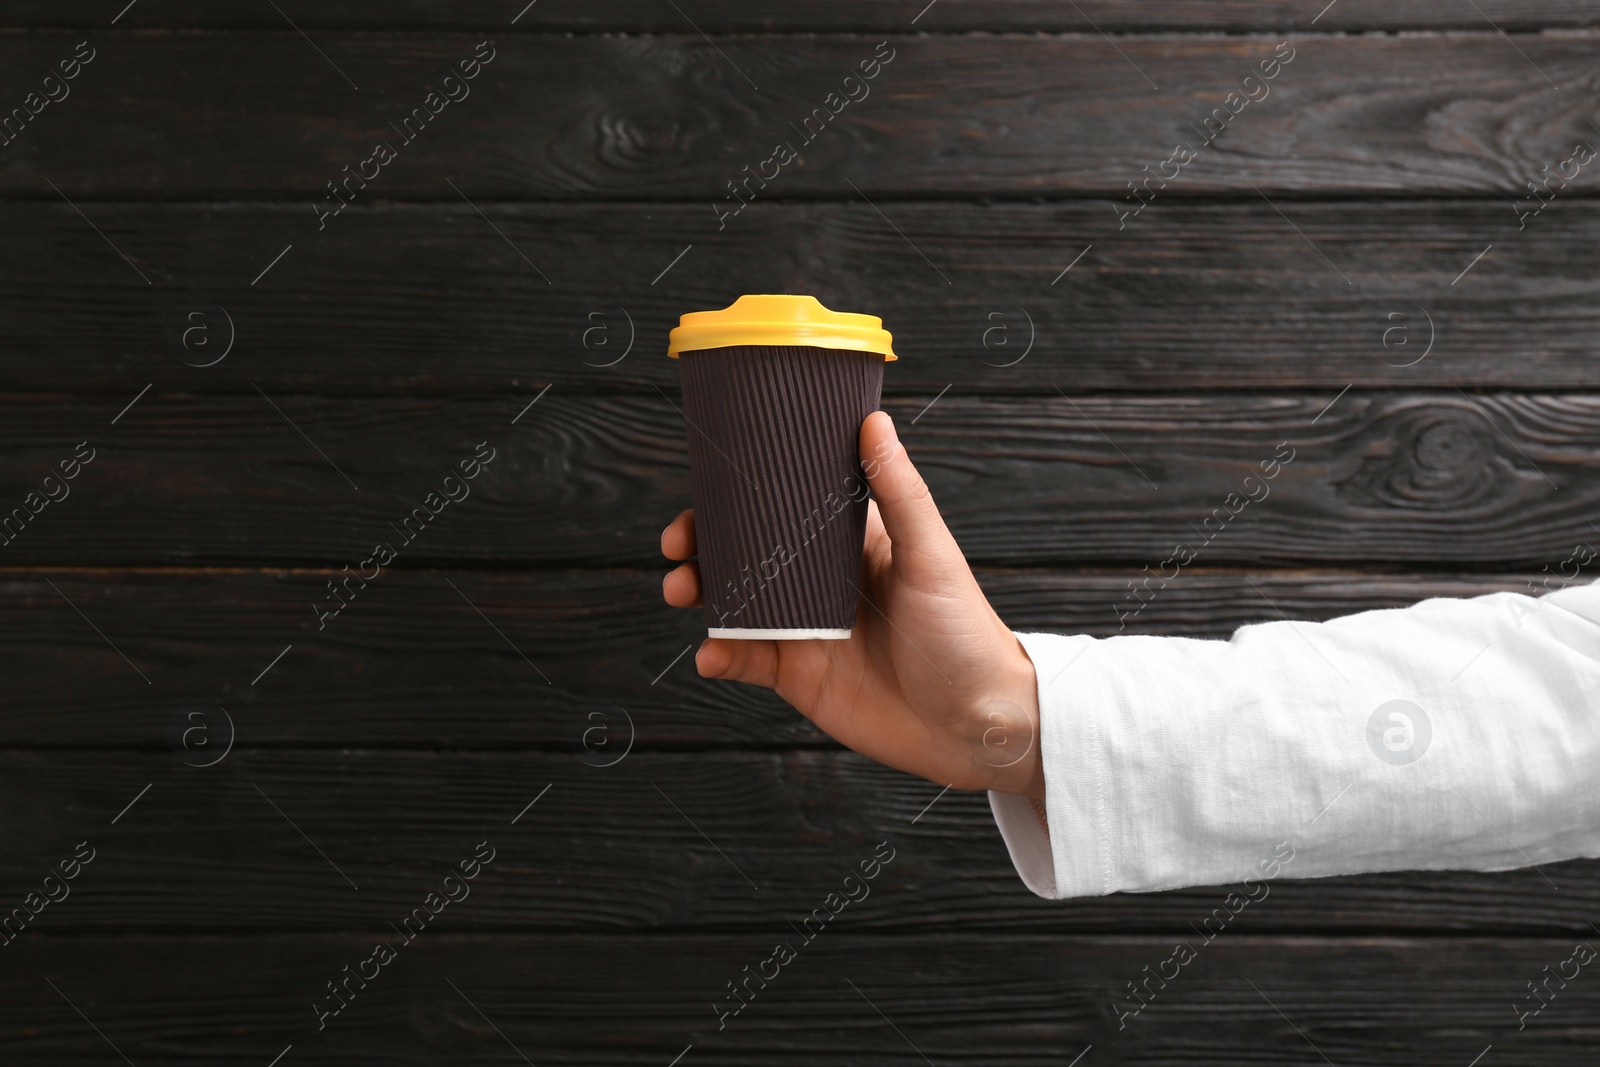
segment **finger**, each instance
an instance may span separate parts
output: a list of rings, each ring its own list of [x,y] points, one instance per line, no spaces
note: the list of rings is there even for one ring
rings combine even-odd
[[[778,643],[768,640],[739,640],[708,638],[696,653],[696,666],[702,677],[739,681],[772,689],[777,685]]]
[[[674,607],[697,607],[701,605],[701,586],[697,562],[685,562],[670,572],[663,578],[663,595],[667,604]]]
[[[666,558],[674,560],[686,560],[696,556],[696,541],[693,509],[687,509],[679,514],[663,531],[661,538],[662,553]]]
[[[891,558],[891,543],[883,524],[877,502],[869,499],[864,542],[864,560],[869,567],[879,567],[887,565]]]
[[[861,458],[885,529],[891,541],[897,560],[904,552],[936,558],[948,556],[956,546],[922,477],[910,460],[887,413],[879,411],[871,414],[863,423],[860,435]]]

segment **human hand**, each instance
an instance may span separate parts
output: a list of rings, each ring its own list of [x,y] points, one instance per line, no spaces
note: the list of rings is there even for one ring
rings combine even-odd
[[[1044,797],[1035,670],[1024,648],[991,608],[886,413],[874,412],[862,424],[859,440],[861,458],[875,499],[869,505],[857,621],[850,639],[793,641],[706,639],[695,656],[701,676],[746,682],[772,689],[837,741],[880,762],[954,788],[986,789]],[[662,533],[662,551],[667,558],[684,562],[663,579],[664,599],[676,607],[698,607],[702,601],[691,509],[680,514]]]

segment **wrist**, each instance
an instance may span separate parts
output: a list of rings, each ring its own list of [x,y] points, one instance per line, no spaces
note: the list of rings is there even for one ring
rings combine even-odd
[[[1042,800],[1046,796],[1040,736],[1040,717],[1037,676],[1033,663],[1020,642],[1007,630],[1006,638],[1015,654],[1005,656],[990,697],[980,715],[979,757],[989,769],[989,790],[1024,795]]]

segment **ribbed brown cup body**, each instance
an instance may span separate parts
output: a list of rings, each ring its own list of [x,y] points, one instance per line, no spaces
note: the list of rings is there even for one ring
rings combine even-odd
[[[780,629],[850,629],[855,621],[868,495],[859,459],[858,439],[861,422],[879,406],[885,359],[879,354],[808,347],[745,346],[684,352],[679,355],[690,462],[699,567],[707,628]]]

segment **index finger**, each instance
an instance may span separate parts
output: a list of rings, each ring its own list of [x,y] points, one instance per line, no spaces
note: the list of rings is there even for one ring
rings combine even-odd
[[[693,558],[696,553],[696,541],[693,509],[685,509],[663,531],[661,538],[661,548],[664,556],[669,559],[681,561]]]

